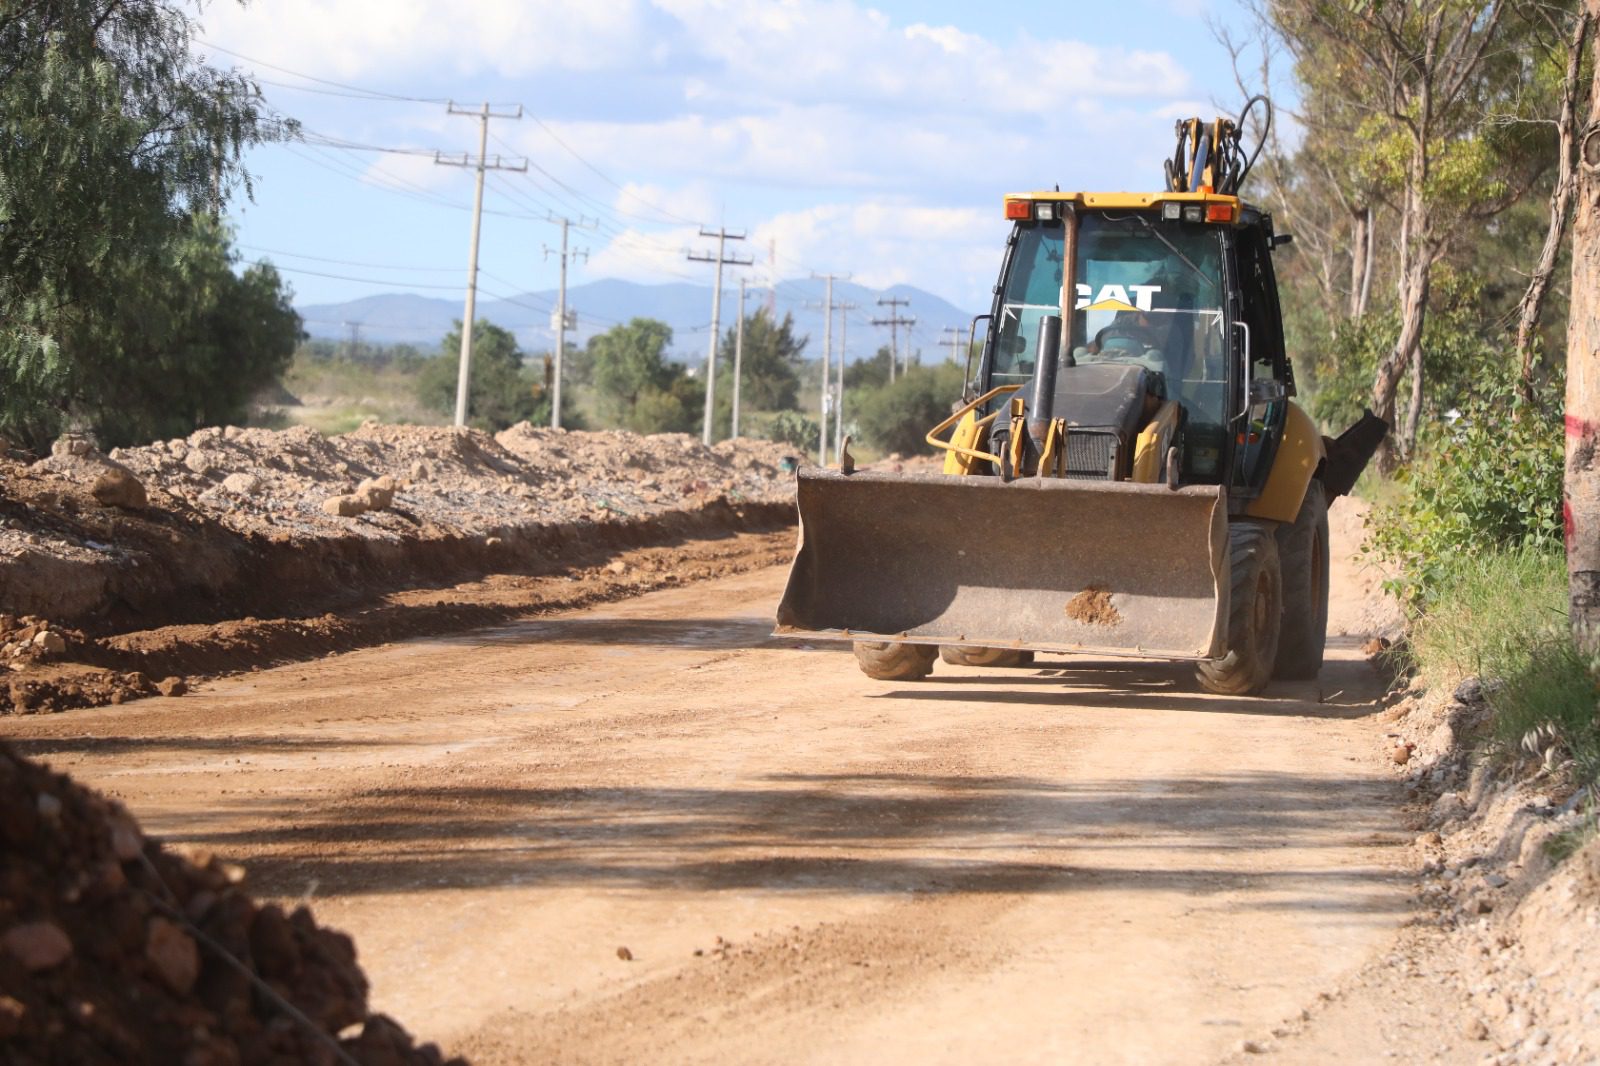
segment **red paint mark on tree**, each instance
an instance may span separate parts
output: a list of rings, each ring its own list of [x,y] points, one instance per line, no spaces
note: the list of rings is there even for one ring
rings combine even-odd
[[[1586,438],[1600,435],[1600,426],[1593,422],[1568,414],[1564,419],[1566,436],[1571,437],[1581,437]]]

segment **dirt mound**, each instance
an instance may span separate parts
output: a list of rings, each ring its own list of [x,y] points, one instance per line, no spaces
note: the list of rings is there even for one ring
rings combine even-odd
[[[7,852],[0,888],[0,1038],[7,1062],[243,1064],[278,1063],[438,1064],[442,1057],[432,1045],[417,1046],[395,1021],[367,1012],[367,984],[347,936],[318,927],[304,907],[286,915],[278,906],[258,906],[243,889],[243,871],[200,855],[191,862],[144,838],[135,822],[119,805],[0,747],[0,838]]]
[[[310,430],[204,429],[183,438],[100,455],[82,438],[63,438],[48,458],[30,464],[16,454],[0,458],[0,612],[41,616],[100,635],[158,625],[337,607],[381,591],[461,580],[547,556],[552,544],[628,539],[628,530],[648,527],[658,533],[720,515],[726,530],[789,522],[794,456],[772,442],[741,440],[706,448],[687,436],[571,432],[519,425],[495,437],[475,430],[367,425],[342,437],[324,438]],[[117,493],[107,492],[107,472],[118,472]]]

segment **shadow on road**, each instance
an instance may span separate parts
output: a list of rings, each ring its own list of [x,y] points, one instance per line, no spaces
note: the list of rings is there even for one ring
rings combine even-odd
[[[1403,910],[1402,893],[1367,890],[1395,884],[1377,849],[1398,843],[1390,831],[1391,785],[1367,778],[1257,772],[1197,777],[1064,783],[1021,777],[957,777],[908,774],[774,775],[745,787],[505,788],[389,788],[362,793],[323,811],[279,809],[275,828],[244,830],[192,827],[182,839],[243,857],[259,890],[297,895],[314,879],[319,897],[502,886],[589,886],[639,890],[815,892],[868,895],[916,893],[1062,893],[1136,888],[1202,897],[1246,888],[1262,892],[1253,907],[1384,912]],[[1278,848],[1370,848],[1356,867],[1306,859],[1271,861]]]

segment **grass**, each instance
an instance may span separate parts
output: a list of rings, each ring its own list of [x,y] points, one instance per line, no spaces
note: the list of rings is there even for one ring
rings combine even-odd
[[[1573,646],[1568,629],[1566,561],[1560,553],[1527,549],[1461,558],[1445,568],[1425,607],[1412,620],[1408,655],[1421,680],[1431,687],[1452,687],[1469,674],[1485,678],[1487,698],[1493,713],[1492,741],[1502,758],[1523,758],[1551,748],[1571,758],[1577,784],[1593,786],[1600,777],[1600,722],[1597,717],[1596,667]]]
[[[398,424],[444,424],[449,416],[423,407],[416,399],[416,385],[419,363],[415,360],[395,360],[383,363],[339,358],[320,358],[301,351],[283,377],[284,387],[302,402],[298,405],[277,406],[263,411],[252,420],[255,424],[281,426],[306,424],[328,436],[351,431],[369,419]]]

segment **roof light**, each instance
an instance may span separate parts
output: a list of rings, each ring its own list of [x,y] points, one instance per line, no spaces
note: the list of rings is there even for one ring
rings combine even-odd
[[[1180,219],[1181,209],[1181,204],[1174,202],[1164,202],[1162,206],[1161,216],[1163,220],[1174,221]]]
[[[1056,217],[1057,205],[1052,202],[1036,202],[1034,206],[1035,208],[1035,218],[1039,221],[1053,221]]]
[[[1188,205],[1183,208],[1183,217],[1184,221],[1194,223],[1202,222],[1204,218],[1204,213],[1201,205]]]
[[[1206,210],[1206,221],[1211,222],[1217,222],[1230,223],[1234,221],[1234,205],[1222,201],[1222,203],[1208,203]]]
[[[1005,201],[1005,218],[1025,220],[1030,218],[1032,213],[1032,202],[1027,200],[1009,199]]]

